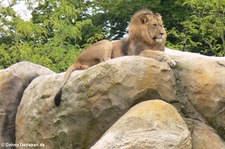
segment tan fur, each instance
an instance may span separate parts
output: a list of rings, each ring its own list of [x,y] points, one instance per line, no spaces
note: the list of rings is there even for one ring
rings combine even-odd
[[[76,63],[69,67],[65,74],[63,82],[58,92],[55,97],[55,105],[59,106],[61,101],[61,95],[62,89],[65,84],[73,71],[76,70],[86,69],[101,62],[105,61],[109,59],[123,56],[128,55],[138,55],[153,58],[160,61],[164,61],[168,63],[173,68],[176,64],[171,58],[163,53],[165,49],[166,37],[167,37],[166,32],[163,26],[163,23],[161,15],[157,13],[153,14],[151,10],[145,9],[137,12],[133,15],[129,24],[129,32],[128,37],[123,39],[110,42],[111,41],[105,40],[100,41],[88,48],[81,53],[76,62]]]
[[[62,89],[68,80],[71,74],[74,70],[81,70],[86,69],[101,62],[111,59],[112,47],[112,45],[110,41],[106,40],[102,40],[94,44],[86,49],[81,53],[77,59],[77,61],[67,69],[66,73],[65,73],[63,81],[59,90],[54,98],[55,105],[58,106],[60,105],[61,101],[61,97]]]

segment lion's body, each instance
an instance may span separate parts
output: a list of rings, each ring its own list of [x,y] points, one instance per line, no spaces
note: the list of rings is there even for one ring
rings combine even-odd
[[[165,49],[166,37],[166,32],[163,26],[163,22],[160,14],[153,14],[149,9],[145,9],[137,12],[133,15],[129,24],[129,32],[128,37],[124,38],[120,40],[113,41],[111,42],[107,40],[103,40],[96,43],[91,46],[82,52],[74,64],[68,68],[64,77],[64,80],[59,90],[54,99],[55,101],[55,105],[59,106],[61,101],[61,97],[62,89],[72,72],[76,70],[86,69],[101,62],[108,60],[108,59],[120,57],[122,56],[137,55],[153,58],[160,61],[166,61],[171,67],[175,67],[175,62],[169,57],[163,53]]]

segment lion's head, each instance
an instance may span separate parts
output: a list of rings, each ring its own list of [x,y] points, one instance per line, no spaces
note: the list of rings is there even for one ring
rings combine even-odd
[[[153,12],[147,9],[145,9],[139,11],[134,14],[129,24],[129,36],[134,39],[137,40],[141,40],[143,43],[143,41],[148,44],[150,45],[154,45],[158,44],[161,45],[165,45],[166,39],[166,32],[163,26],[163,23],[161,15],[159,13],[153,14]]]

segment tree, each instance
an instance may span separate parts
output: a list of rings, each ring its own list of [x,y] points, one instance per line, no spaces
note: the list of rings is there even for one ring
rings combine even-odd
[[[0,57],[1,55],[0,63],[2,68],[5,68],[14,63],[25,60],[40,64],[59,72],[64,70],[73,62],[76,57],[82,50],[82,46],[88,42],[86,41],[94,40],[91,35],[87,36],[89,34],[95,34],[93,33],[88,33],[87,28],[92,25],[92,21],[89,19],[83,17],[82,13],[87,9],[82,1],[63,0],[59,2],[60,1],[54,0],[46,1],[41,3],[33,10],[32,14],[33,18],[29,21],[25,21],[16,16],[12,8],[15,3],[12,3],[9,7],[0,9],[0,29],[1,27],[0,34],[1,38],[0,39]],[[86,30],[86,37],[92,37],[92,39],[84,39],[83,30]]]
[[[186,20],[182,21],[178,27],[175,27],[168,32],[171,38],[169,42],[169,46],[177,49],[205,54],[207,55],[224,56],[225,54],[225,39],[224,41],[225,36],[224,32],[225,32],[225,0],[183,0],[176,4],[183,7],[187,11],[189,16]]]
[[[127,27],[131,17],[135,11],[145,8],[151,9],[153,12],[157,12],[161,14],[163,17],[164,22],[167,29],[169,30],[174,26],[178,25],[179,22],[185,20],[187,14],[183,12],[183,8],[177,5],[176,5],[174,0],[150,0],[152,1],[146,0],[112,0],[95,0],[94,2],[93,0],[91,7],[93,11],[92,16],[89,18],[93,20],[93,22],[94,26],[98,27],[99,31],[105,32],[104,33],[105,37],[109,39],[118,39],[123,37],[127,32]]]

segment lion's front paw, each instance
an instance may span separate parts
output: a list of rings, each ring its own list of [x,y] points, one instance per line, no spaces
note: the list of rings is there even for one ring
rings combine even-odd
[[[176,62],[175,61],[171,59],[169,62],[166,62],[171,66],[169,67],[174,68],[176,66]]]
[[[176,66],[176,62],[169,57],[170,56],[164,55],[164,61],[168,63],[171,68],[174,68]]]

